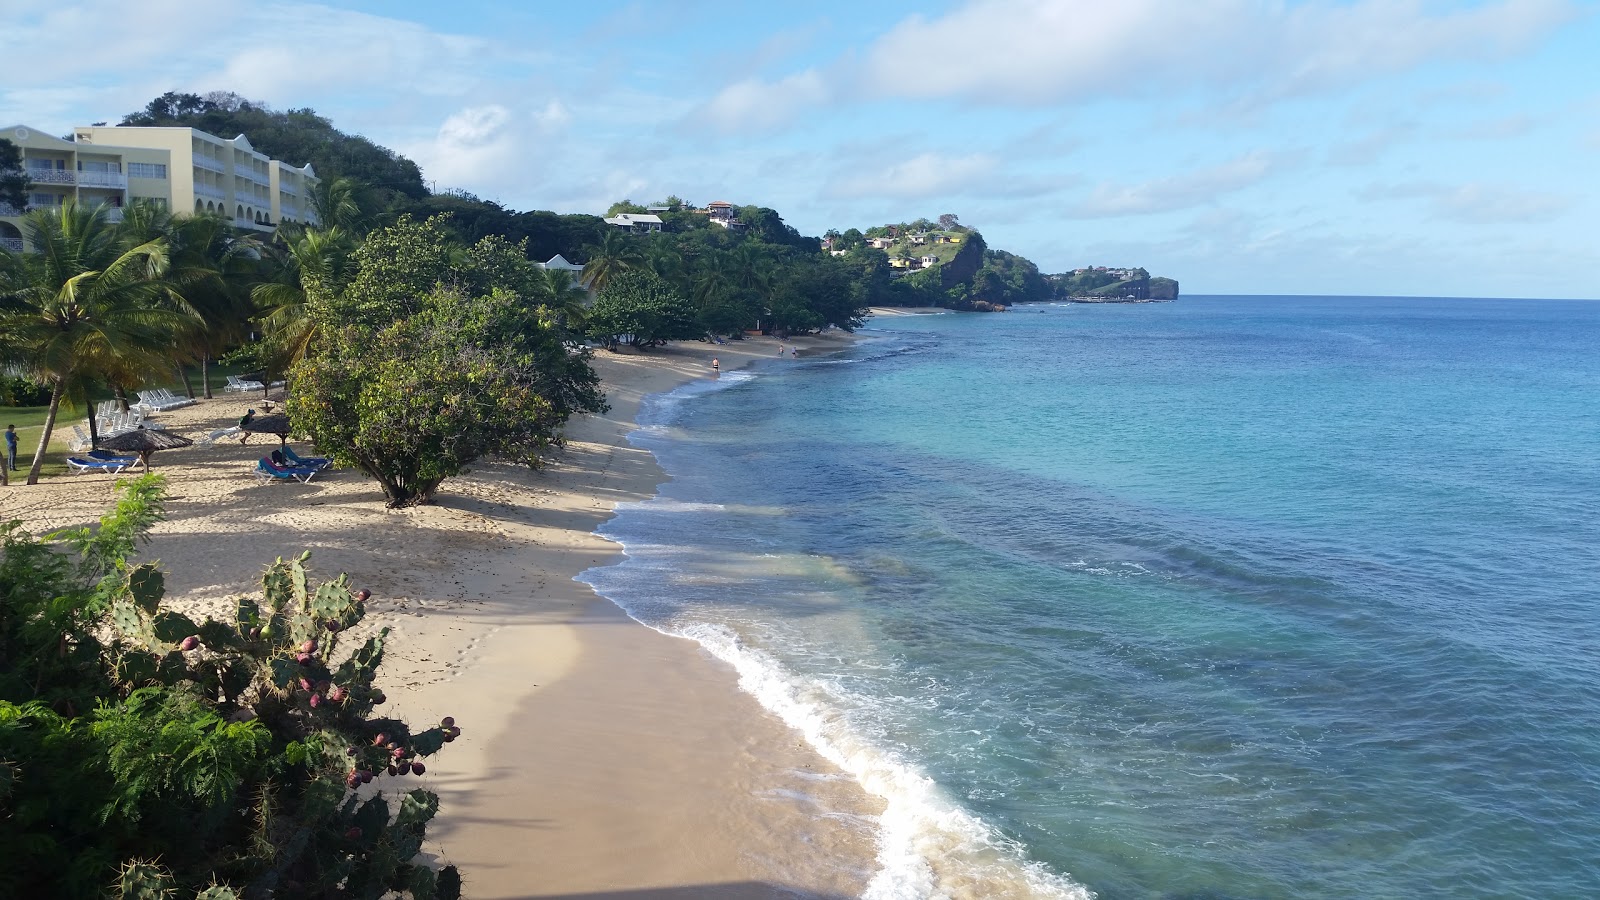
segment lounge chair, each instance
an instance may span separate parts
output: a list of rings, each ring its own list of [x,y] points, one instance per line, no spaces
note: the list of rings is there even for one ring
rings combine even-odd
[[[237,426],[212,431],[206,437],[196,441],[196,445],[201,446],[207,446],[214,445],[219,439],[237,434],[242,430]]]
[[[134,461],[110,460],[102,460],[83,457],[68,457],[66,461],[70,469],[76,474],[82,474],[89,471],[103,471],[112,474],[116,474],[130,467]]]
[[[90,438],[83,430],[81,426],[73,425],[74,438],[69,443],[69,449],[74,452],[81,452],[89,450],[93,448],[93,443]]]
[[[264,457],[259,460],[254,474],[259,484],[273,481],[295,480],[307,484],[314,476],[319,469],[308,467],[297,467],[279,468],[272,465],[268,458]]]
[[[104,462],[120,462],[129,465],[137,463],[139,459],[137,455],[129,456],[118,455],[107,450],[95,449],[82,454],[87,458]]]
[[[300,457],[285,443],[281,449],[284,455],[294,467],[311,467],[319,471],[332,467],[332,460],[324,457]]]

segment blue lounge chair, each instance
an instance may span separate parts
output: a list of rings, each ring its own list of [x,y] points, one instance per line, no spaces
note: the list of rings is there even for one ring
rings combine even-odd
[[[254,474],[259,483],[266,483],[272,481],[296,480],[302,483],[308,483],[314,476],[319,469],[311,467],[293,467],[279,468],[272,465],[268,458],[264,457],[258,461]]]
[[[87,452],[83,455],[88,458],[104,462],[121,462],[128,465],[138,462],[138,456],[124,456],[118,455],[106,450],[99,449],[95,449]]]
[[[83,457],[68,457],[66,461],[70,469],[76,474],[82,474],[89,471],[101,471],[116,474],[130,467],[137,460],[126,460],[119,458],[105,460]]]
[[[332,463],[331,459],[322,457],[300,457],[285,443],[281,449],[284,455],[294,467],[310,467],[320,471],[331,467]]]

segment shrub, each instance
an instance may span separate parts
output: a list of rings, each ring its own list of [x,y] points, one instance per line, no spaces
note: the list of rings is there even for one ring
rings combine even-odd
[[[262,597],[239,597],[231,621],[195,621],[161,606],[165,577],[153,565],[128,562],[136,545],[161,512],[160,475],[133,480],[100,525],[34,540],[14,522],[0,526],[0,846],[7,847],[8,866],[0,897],[100,897],[111,884],[113,896],[233,897],[237,896],[376,897],[388,890],[407,890],[418,900],[459,895],[459,876],[414,864],[438,798],[419,787],[389,796],[361,786],[384,776],[393,788],[460,732],[451,720],[421,731],[374,713],[386,699],[373,682],[383,654],[384,632],[347,648],[342,636],[362,619],[366,591],[352,593],[345,575],[312,585],[305,567],[309,554],[274,562],[264,573]]]

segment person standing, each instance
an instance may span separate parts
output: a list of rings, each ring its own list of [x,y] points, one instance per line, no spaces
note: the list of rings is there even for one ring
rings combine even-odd
[[[9,424],[5,432],[6,455],[5,464],[10,471],[17,471],[16,461],[18,446],[18,438],[14,424]]]
[[[715,356],[711,362],[711,366],[715,375],[720,376],[720,368],[719,361]]]

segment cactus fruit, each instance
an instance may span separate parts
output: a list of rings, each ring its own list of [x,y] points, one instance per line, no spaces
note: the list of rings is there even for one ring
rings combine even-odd
[[[330,632],[336,632],[340,630],[340,625],[338,621],[330,620],[325,623],[326,629]]]
[[[316,640],[312,639],[308,639],[301,644],[301,652],[307,654],[312,654],[316,652],[318,646]]]
[[[184,638],[180,645],[180,649],[185,652],[194,651],[200,644],[200,639],[198,635],[193,635]]]
[[[345,837],[349,840],[353,841],[360,840],[363,835],[363,830],[359,827],[353,826],[345,832]]]
[[[419,761],[411,764],[411,770],[413,774],[420,776],[424,774],[426,770],[425,765]]]
[[[370,598],[371,592],[366,589],[361,589],[355,593],[355,597],[358,602],[364,602]]]
[[[451,716],[447,716],[440,720],[440,725],[445,728],[448,729],[454,726],[455,722],[454,718]]]
[[[318,708],[323,704],[323,699],[321,695],[314,692],[309,698],[309,705],[313,708]]]
[[[380,705],[386,702],[386,695],[381,690],[373,691],[369,701],[374,705]]]
[[[381,732],[374,737],[372,742],[374,746],[382,746],[388,743],[389,738],[387,734]]]

